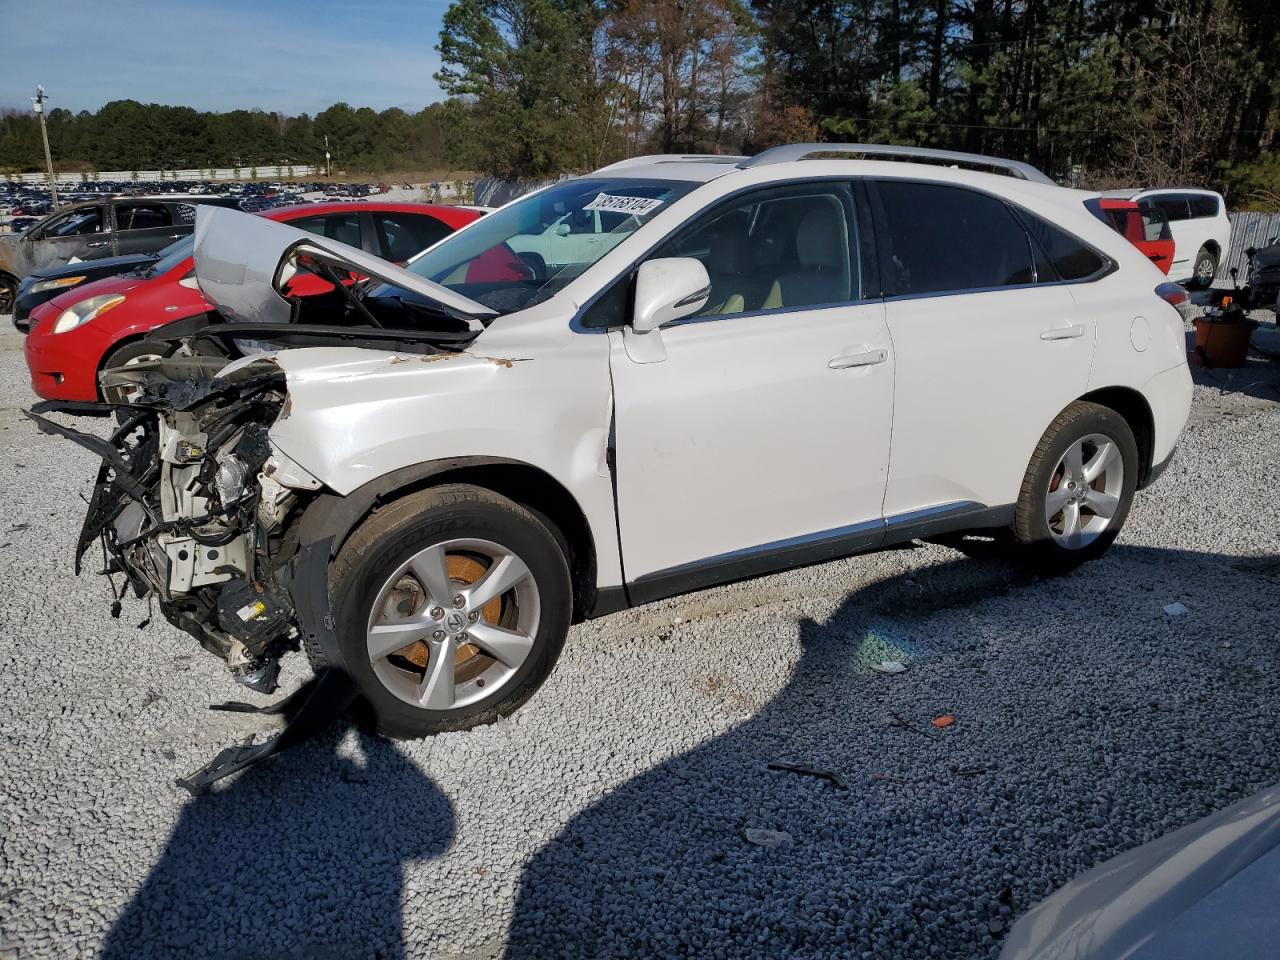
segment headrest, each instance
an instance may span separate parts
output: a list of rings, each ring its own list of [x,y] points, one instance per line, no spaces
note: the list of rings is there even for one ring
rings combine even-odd
[[[748,238],[742,230],[734,229],[738,224],[728,224],[726,229],[719,231],[711,238],[709,260],[707,265],[709,272],[727,274],[747,274],[751,271],[750,252]]]
[[[802,218],[796,233],[796,255],[802,265],[819,267],[835,267],[847,262],[848,255],[839,213],[834,207],[824,201],[808,211]]]

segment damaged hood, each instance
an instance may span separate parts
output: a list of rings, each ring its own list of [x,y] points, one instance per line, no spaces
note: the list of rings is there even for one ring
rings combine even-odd
[[[232,320],[263,323],[289,323],[293,308],[279,290],[298,271],[297,258],[304,255],[333,267],[369,277],[410,292],[438,304],[448,312],[477,323],[482,318],[497,316],[494,310],[370,254],[341,243],[270,220],[226,208],[202,206],[197,209],[194,252],[196,278],[204,295]]]

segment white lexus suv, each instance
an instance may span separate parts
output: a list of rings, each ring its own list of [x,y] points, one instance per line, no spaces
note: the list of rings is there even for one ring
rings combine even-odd
[[[102,539],[110,565],[255,689],[272,690],[279,657],[302,648],[315,668],[348,676],[370,723],[388,736],[409,737],[491,721],[523,704],[550,673],[572,622],[687,591],[952,531],[1005,531],[1037,568],[1058,571],[1101,555],[1119,533],[1134,495],[1170,462],[1192,400],[1178,287],[1068,192],[1025,164],[961,154],[859,145],[790,145],[751,157],[657,156],[628,160],[521,198],[451,235],[401,269],[333,241],[234,211],[201,207],[196,232],[196,279],[221,316],[160,332],[163,357],[102,374],[131,399],[114,407],[124,423],[109,443],[36,415],[42,428],[71,437],[105,456],[79,548]],[[535,245],[563,223],[590,224],[593,243]],[[290,296],[299,270],[331,280],[331,299]]]

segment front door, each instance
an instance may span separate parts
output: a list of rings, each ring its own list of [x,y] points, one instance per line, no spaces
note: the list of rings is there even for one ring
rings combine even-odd
[[[699,218],[662,246],[652,257],[696,257],[707,266],[712,294],[702,314],[661,330],[665,360],[640,363],[629,354],[622,331],[610,333],[615,412],[615,461],[620,534],[625,572],[635,601],[846,553],[881,541],[881,507],[888,463],[894,359],[881,300],[865,300],[861,236],[866,227],[848,183],[814,183],[756,191],[728,201]]]
[[[82,260],[102,256],[110,256],[112,251],[110,225],[104,220],[104,207],[93,205],[73,209],[50,219],[37,233],[31,234],[23,241],[31,246],[29,257],[32,263],[32,272],[43,267],[63,265],[74,259]]]
[[[1138,200],[1140,209],[1153,207],[1161,212],[1168,221],[1174,243],[1173,261],[1168,274],[1175,280],[1191,276],[1194,260],[1199,249],[1201,231],[1191,218],[1187,194],[1178,193],[1161,193]]]

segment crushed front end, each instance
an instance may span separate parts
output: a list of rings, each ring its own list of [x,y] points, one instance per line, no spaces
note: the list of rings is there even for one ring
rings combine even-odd
[[[130,586],[137,597],[154,597],[166,618],[224,661],[237,681],[264,694],[275,690],[281,655],[298,645],[299,627],[288,578],[297,540],[289,534],[300,502],[321,485],[273,448],[267,433],[287,403],[284,374],[268,357],[226,366],[226,359],[195,356],[173,356],[104,373],[103,387],[118,387],[128,402],[113,405],[123,423],[107,437],[71,429],[40,415],[48,412],[85,413],[87,405],[45,403],[27,413],[44,432],[63,436],[103,457],[76,550],[76,570],[98,540],[118,611],[119,599]]]

